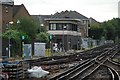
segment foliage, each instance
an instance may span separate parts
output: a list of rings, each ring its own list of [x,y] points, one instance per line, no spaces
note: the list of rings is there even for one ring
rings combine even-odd
[[[104,22],[103,21],[102,26],[105,30],[105,34],[103,35],[107,38],[106,39],[110,40],[114,40],[115,38],[116,26],[117,24],[113,21],[115,20],[110,20],[106,22]]]
[[[91,26],[90,31],[90,35],[88,35],[94,39],[99,39],[103,36],[104,32],[104,29],[99,25],[101,24],[96,23],[89,25]]]
[[[11,47],[11,51],[12,53],[16,53],[20,52],[20,49],[21,45],[20,47],[21,43],[20,32],[19,32],[16,30],[8,29],[10,30],[8,30],[4,33],[2,35],[3,38],[7,40],[10,39],[10,43],[12,46]]]
[[[41,24],[40,20],[35,20],[35,21],[37,28],[37,33],[43,32],[47,32],[47,30],[44,24]]]
[[[20,32],[19,36],[20,36],[22,42],[22,36],[24,36],[24,41],[25,43],[29,43],[30,37],[24,32]]]
[[[120,24],[120,19],[118,18],[114,18],[111,20],[105,21],[99,24],[91,24],[90,27],[90,37],[93,37],[95,39],[102,39],[100,38],[105,37],[105,39],[110,40],[115,40],[117,37],[119,40],[120,36],[120,26],[119,28]]]
[[[29,40],[28,41],[32,42],[35,39],[35,36],[37,32],[37,25],[36,22],[34,22],[33,20],[27,18],[21,18],[19,20],[20,23],[15,25],[15,28],[14,29],[17,29],[20,32],[24,33],[22,35],[26,36],[25,35],[28,35],[27,37],[29,37]],[[25,34],[25,35],[24,35]]]
[[[2,37],[2,33],[0,33],[0,40]]]
[[[36,35],[36,40],[42,42],[46,43],[49,42],[49,34],[47,33],[42,32]]]
[[[3,32],[3,36],[2,34],[3,38],[5,38],[10,39],[8,38],[13,39],[16,41],[20,41],[20,39],[19,32],[16,30],[15,30],[9,29],[11,30],[7,30],[4,34]]]
[[[115,25],[116,27],[116,33],[115,31],[116,37],[119,37],[120,39],[120,18],[118,18],[113,21],[117,24]]]
[[[36,23],[33,21],[27,18],[20,18],[19,21],[21,23],[14,22],[14,24],[9,26],[9,28],[10,29],[6,30],[6,32],[2,34],[2,37],[7,40],[8,39],[10,39],[11,44],[12,44],[11,48],[11,52],[14,53],[21,53],[21,46],[22,36],[24,36],[25,37],[24,42],[27,43],[31,43],[34,39],[37,31],[36,30]]]

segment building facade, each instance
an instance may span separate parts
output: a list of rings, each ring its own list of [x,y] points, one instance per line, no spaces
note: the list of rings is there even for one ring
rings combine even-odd
[[[52,14],[52,18],[63,18],[72,19],[76,19],[81,20],[81,24],[82,23],[80,28],[82,29],[80,29],[81,35],[82,38],[88,37],[88,28],[89,22],[89,18],[88,18],[85,16],[75,11],[71,11],[70,9],[70,11],[66,10],[67,11],[63,11],[59,13],[58,12],[53,15]]]
[[[48,32],[51,36],[52,34],[52,44],[56,43],[58,46],[59,50],[60,50],[64,51],[63,50],[67,51],[73,49],[78,50],[76,49],[80,49],[81,41],[81,34],[80,29],[81,25],[81,21],[76,19],[72,19],[60,18],[56,19],[58,18],[48,18],[50,19],[45,19],[48,23],[49,27],[48,25]]]
[[[0,10],[1,10],[0,13],[0,30],[1,28],[0,32],[2,35],[3,31],[4,33],[5,31],[8,26],[10,21],[12,21],[12,14],[13,10],[11,10],[13,6],[13,1],[11,1],[7,2],[6,0],[2,2],[1,1]],[[6,40],[3,40],[5,39],[1,38],[1,55],[6,55],[7,54],[8,56],[8,50],[6,53],[6,49],[8,46],[8,42],[10,41]],[[6,46],[7,46],[7,47],[6,48]]]

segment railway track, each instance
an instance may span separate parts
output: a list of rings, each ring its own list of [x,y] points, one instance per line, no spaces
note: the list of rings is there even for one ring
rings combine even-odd
[[[41,64],[40,65],[45,63],[46,65],[48,61],[48,65],[49,63],[51,66],[53,60],[54,63],[56,60],[57,65],[58,64],[60,60],[67,60],[68,59],[72,61],[73,60],[77,60],[84,59],[93,58],[97,56],[98,55],[100,55],[100,53],[105,51],[107,49],[106,46],[107,47],[112,45],[106,45],[98,47],[97,47],[90,50],[84,51],[83,52],[75,53],[71,55],[57,56],[46,57],[35,59],[30,60],[26,60],[29,64],[34,66],[35,65]],[[106,48],[105,50],[104,48],[105,48]],[[58,61],[58,62],[57,63],[57,61]],[[51,64],[50,64],[50,63],[51,63]]]
[[[106,71],[108,76],[110,76],[110,79],[113,80],[120,79],[116,76],[120,75],[120,72],[117,70],[120,70],[120,69],[118,69],[119,64],[113,61],[112,59],[116,54],[118,50],[118,49],[119,48],[114,45],[108,44],[110,45],[106,45],[98,47],[97,47],[93,49],[78,53],[70,55],[62,56],[56,56],[40,58],[35,60],[30,60],[28,61],[31,67],[32,66],[38,66],[45,65],[49,66],[54,65],[58,65],[65,64],[73,62],[74,64],[74,61],[78,61],[77,65],[73,65],[75,66],[71,68],[66,70],[66,71],[60,73],[60,74],[49,77],[49,80],[87,80],[93,76],[93,74],[95,74],[101,67],[102,66],[106,67],[104,68],[106,69],[102,71]],[[91,79],[89,80],[93,80],[95,79]],[[81,61],[82,59],[82,63]],[[52,72],[51,74],[53,74]],[[96,78],[95,80],[97,80]]]
[[[120,64],[117,63],[112,60],[113,57],[117,54],[118,54],[119,51],[120,50],[114,47],[110,52],[110,53],[107,54],[113,53],[110,55],[111,56],[107,58],[103,65],[107,67],[111,74],[111,80],[120,80],[120,72],[118,72],[119,70]],[[87,76],[84,78],[86,80]],[[101,59],[103,58],[105,57],[101,57]],[[99,61],[99,63],[100,63],[100,62]],[[107,63],[108,62],[110,63]],[[109,65],[108,66],[108,64],[109,64]],[[90,75],[89,74],[89,76],[90,76]]]
[[[91,74],[86,76],[82,79],[79,80],[102,80],[100,79],[105,80],[120,80],[119,75],[116,71],[115,69],[110,66],[105,65],[101,65],[96,71],[92,72],[91,73]]]
[[[88,68],[82,72],[84,74],[79,74],[79,73],[71,78],[70,80],[84,80],[88,79],[88,75],[89,76],[93,73],[97,71],[100,67],[102,65],[103,65],[108,58],[109,56],[108,55],[111,51],[113,49],[111,49],[105,52],[99,56],[98,55],[95,59],[95,63],[96,62],[98,63],[96,64],[97,63],[93,64],[94,65]]]
[[[113,52],[115,51],[115,47],[110,48],[108,50],[108,47],[105,51],[105,52],[98,56],[90,60],[86,63],[82,65],[77,65],[80,66],[74,69],[61,74],[50,79],[48,80],[84,80],[88,79],[88,75],[89,76],[99,69],[101,65],[102,66],[108,59],[109,58],[115,55],[117,53]],[[110,68],[109,69],[110,73],[111,71],[112,77],[114,75],[116,77],[117,72],[114,70]]]
[[[112,76],[115,78],[111,80],[120,80],[120,63],[119,63],[115,61],[113,61],[113,57],[114,59],[116,55],[119,54],[119,48],[115,53],[117,54],[115,54],[108,59],[105,63],[105,65],[110,67],[112,70],[111,71],[113,72],[112,75],[114,72],[115,76]],[[116,73],[116,74],[115,75],[115,73]],[[118,78],[118,76],[119,76],[119,77]]]
[[[108,68],[111,74],[112,78],[112,80],[120,80],[120,77],[117,71],[110,67]]]
[[[109,70],[111,74],[111,80],[120,80],[119,74],[115,69],[110,66],[106,65],[108,64],[105,65],[105,62],[109,60],[110,58],[115,56],[117,54],[117,50],[116,52],[117,48],[116,50],[115,47],[113,48],[109,51],[107,53],[104,57],[99,56],[99,58],[96,58],[96,60],[100,65],[97,67],[87,75],[85,75],[82,79],[81,77],[80,80],[85,80],[89,79],[88,76],[90,77],[90,75],[96,72],[99,68],[99,67],[104,65],[104,66],[108,67]],[[77,80],[74,78],[70,79],[73,80]],[[111,55],[111,53],[112,53],[112,54]],[[98,62],[98,60],[99,60],[99,61]],[[102,65],[101,66],[101,64],[102,64]],[[92,79],[93,79],[93,78],[92,77]],[[78,80],[79,80],[79,79],[78,79]]]

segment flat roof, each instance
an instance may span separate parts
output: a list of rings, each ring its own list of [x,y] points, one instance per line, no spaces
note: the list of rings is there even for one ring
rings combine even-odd
[[[49,21],[76,21],[81,22],[83,20],[79,19],[69,18],[48,18],[44,20]]]

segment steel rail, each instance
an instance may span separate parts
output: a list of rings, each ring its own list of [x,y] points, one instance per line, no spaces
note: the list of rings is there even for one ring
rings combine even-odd
[[[98,65],[93,70],[91,70],[91,72],[88,72],[88,74],[85,74],[85,75],[81,75],[82,72],[85,71],[85,69],[76,74],[73,77],[70,77],[70,79],[69,80],[74,80],[79,77],[80,74],[81,78],[78,79],[84,79],[87,76],[93,73],[95,71],[108,59],[108,56],[106,55],[104,56],[104,54],[109,54],[110,55],[109,52],[111,52],[113,48],[107,51],[105,53],[99,56],[95,60],[97,59],[101,61],[103,59],[103,61],[99,63],[99,65]],[[87,69],[89,69],[89,65],[88,68],[86,68],[86,71],[89,71]],[[105,60],[104,60],[105,57]],[[103,57],[101,58],[101,57]],[[86,73],[84,72],[84,73]],[[104,56],[104,57],[103,56]]]
[[[120,80],[120,77],[117,71],[110,67],[108,68],[112,76],[112,80]]]
[[[71,80],[75,79],[73,78],[81,74],[83,74],[83,72],[90,68],[93,68],[93,70],[95,70],[101,66],[99,65],[103,65],[101,64],[96,63],[95,59],[96,60],[98,58],[100,58],[99,60],[103,59],[104,55],[110,51],[111,49],[109,51],[109,49],[100,55],[94,58],[90,61],[83,65],[82,65],[79,67],[70,72],[66,73],[64,73],[64,75],[58,77],[58,76],[55,78],[49,79],[52,80],[69,80],[67,79]],[[91,72],[92,71],[88,72],[91,73]],[[84,79],[84,74],[83,77]],[[101,58],[101,57],[102,57],[103,58]],[[91,64],[91,62],[92,62],[92,63]],[[94,68],[93,67],[94,65]]]

